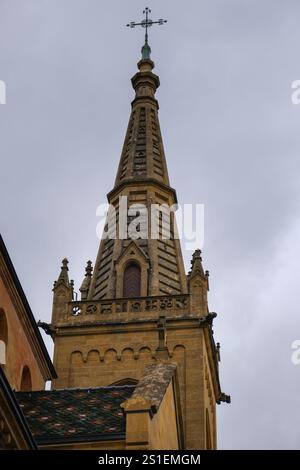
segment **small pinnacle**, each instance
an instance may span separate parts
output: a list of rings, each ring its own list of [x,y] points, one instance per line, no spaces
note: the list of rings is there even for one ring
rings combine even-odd
[[[80,290],[81,294],[81,300],[86,300],[87,298],[88,292],[90,287],[93,269],[92,264],[91,260],[87,261],[87,265],[85,269],[85,276],[83,280],[82,284],[79,290]]]
[[[69,272],[68,263],[69,263],[67,258],[64,258],[62,261],[61,271],[59,276],[58,281],[63,281],[64,283],[68,285],[69,281],[68,276],[68,270]]]
[[[193,259],[200,259],[202,261],[201,255],[202,253],[200,249],[196,249],[194,253],[193,254]]]
[[[201,250],[200,249],[196,249],[193,254],[192,257],[191,264],[191,268],[190,275],[192,275],[196,273],[200,273],[200,274],[204,275],[202,264]]]
[[[87,261],[87,265],[85,271],[86,269],[86,276],[91,277],[92,275],[93,268],[92,265],[92,261],[88,260],[90,261]]]

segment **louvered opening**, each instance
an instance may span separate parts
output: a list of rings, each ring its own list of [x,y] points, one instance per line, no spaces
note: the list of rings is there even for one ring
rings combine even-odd
[[[131,262],[125,269],[124,273],[123,288],[123,297],[139,297],[141,294],[141,269],[137,263]]]

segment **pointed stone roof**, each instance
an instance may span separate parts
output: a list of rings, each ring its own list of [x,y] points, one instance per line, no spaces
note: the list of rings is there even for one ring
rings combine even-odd
[[[202,264],[201,250],[197,248],[193,254],[193,255],[191,263],[191,270],[189,274],[191,278],[192,277],[197,274],[204,276],[204,272]]]
[[[93,268],[92,266],[92,262],[89,260],[87,263],[87,265],[85,271],[85,276],[81,285],[80,289],[79,289],[81,293],[81,298],[82,300],[86,300],[90,285],[91,281]]]
[[[155,97],[155,93],[160,84],[159,77],[152,72],[155,63],[149,59],[142,59],[138,64],[139,71],[133,77],[131,81],[135,92],[135,98],[132,103],[132,109],[127,130],[115,183],[115,188],[125,181],[152,179],[169,186],[169,180],[163,145],[158,115],[158,103]]]
[[[123,238],[119,235],[120,220],[122,213],[120,196],[127,196],[127,207],[138,207],[147,208],[146,219],[149,223],[147,235],[135,239],[136,244],[149,260],[149,266],[147,283],[147,295],[167,295],[187,293],[187,285],[180,243],[174,236],[176,232],[174,215],[169,219],[168,208],[177,203],[176,192],[170,185],[158,115],[159,108],[155,93],[160,84],[158,76],[153,73],[154,63],[150,58],[145,56],[138,63],[138,71],[131,80],[135,93],[128,125],[114,186],[108,195],[108,201],[115,208],[116,218],[114,229],[110,226],[108,216],[105,231],[116,234],[116,238],[106,237],[101,240],[90,287],[88,295],[88,300],[115,298],[122,290],[116,284],[122,282],[122,276],[116,275],[116,263],[125,252],[131,241],[130,236]],[[159,216],[164,219],[167,212],[168,226],[159,221],[159,239],[150,238],[153,221],[149,219],[153,205],[159,206],[164,214]],[[132,217],[125,213],[125,224],[128,228]]]
[[[67,284],[65,285],[69,285],[69,281],[68,270],[69,272],[68,263],[69,263],[67,258],[64,258],[62,261],[61,271],[58,278],[57,282],[61,282]]]

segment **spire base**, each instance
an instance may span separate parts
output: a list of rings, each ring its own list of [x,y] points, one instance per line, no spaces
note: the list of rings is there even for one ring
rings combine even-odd
[[[150,58],[151,53],[151,49],[148,43],[145,43],[142,48],[141,50],[142,56],[142,60],[149,60]]]

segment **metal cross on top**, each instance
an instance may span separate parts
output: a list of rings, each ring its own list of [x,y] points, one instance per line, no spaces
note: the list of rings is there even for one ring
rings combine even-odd
[[[148,45],[148,28],[155,24],[162,25],[167,22],[167,20],[159,19],[156,21],[151,20],[149,17],[149,13],[151,13],[151,11],[147,6],[143,12],[144,16],[145,14],[145,19],[138,23],[136,22],[131,22],[125,26],[132,28],[133,28],[137,26],[141,26],[146,29],[145,34],[145,44],[144,48],[144,52],[148,51],[150,57],[150,48]],[[146,50],[145,48],[146,45]]]

